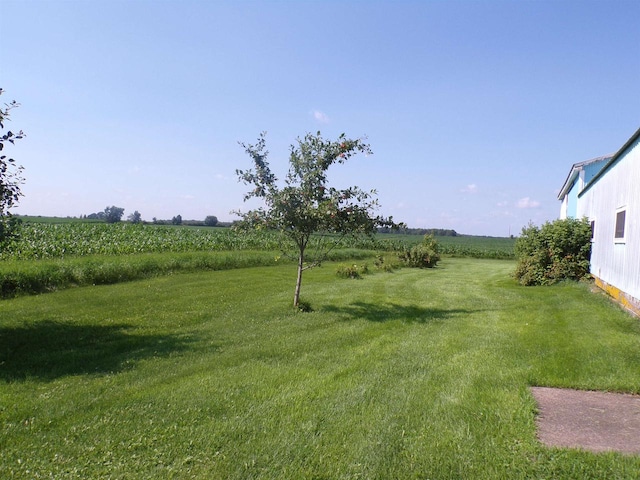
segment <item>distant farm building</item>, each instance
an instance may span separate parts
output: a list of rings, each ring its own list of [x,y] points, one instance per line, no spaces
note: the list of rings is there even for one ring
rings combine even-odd
[[[597,284],[635,314],[640,315],[640,128],[614,155],[602,157],[573,165],[558,197],[562,202],[560,217],[588,218],[592,228],[592,249],[590,270]]]

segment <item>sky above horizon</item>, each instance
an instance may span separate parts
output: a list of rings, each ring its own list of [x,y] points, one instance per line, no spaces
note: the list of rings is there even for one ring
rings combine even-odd
[[[517,235],[530,221],[538,225],[558,217],[561,204],[556,197],[573,163],[616,152],[640,126],[640,2],[575,0],[541,1],[356,1],[32,0],[2,0],[2,35],[0,71],[1,103],[20,102],[5,127],[24,131],[27,136],[5,150],[24,167],[23,197],[13,213],[61,217],[87,215],[113,205],[125,208],[125,217],[137,209],[144,219],[202,219],[211,214],[226,222],[238,218],[230,212],[256,206],[242,203],[248,187],[238,182],[234,170],[250,168],[251,161],[238,142],[254,143],[265,130],[271,167],[281,180],[287,172],[289,146],[308,132],[320,131],[327,138],[366,136],[374,155],[357,157],[328,171],[332,185],[377,189],[381,214],[412,227],[453,229],[462,234],[498,236]]]

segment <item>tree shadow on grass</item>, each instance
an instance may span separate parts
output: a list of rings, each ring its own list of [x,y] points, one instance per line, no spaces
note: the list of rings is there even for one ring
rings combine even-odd
[[[427,308],[414,305],[403,305],[392,303],[383,304],[362,302],[354,302],[352,304],[340,307],[332,306],[325,306],[321,309],[328,312],[341,314],[353,319],[364,319],[374,322],[385,322],[398,320],[409,323],[425,323],[471,314],[480,310],[458,309],[449,309]]]
[[[191,341],[186,337],[170,335],[147,335],[128,333],[133,327],[124,324],[114,325],[81,325],[45,320],[26,327],[0,327],[0,380],[9,381],[19,381],[31,378],[46,381],[69,375],[113,373],[131,368],[136,362],[146,358],[167,356],[172,353],[184,350]]]

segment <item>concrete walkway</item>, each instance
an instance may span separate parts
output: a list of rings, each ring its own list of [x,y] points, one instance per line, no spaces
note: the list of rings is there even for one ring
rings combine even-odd
[[[573,390],[542,387],[531,387],[532,392],[538,404],[539,414],[536,421],[538,429],[538,439],[547,446],[577,448],[594,452],[615,451],[627,454],[640,455],[640,396],[636,395]]]

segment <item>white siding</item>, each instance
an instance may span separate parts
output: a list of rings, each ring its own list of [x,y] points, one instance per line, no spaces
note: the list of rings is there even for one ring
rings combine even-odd
[[[640,300],[640,136],[636,136],[635,140],[622,152],[616,155],[615,163],[585,191],[581,195],[578,205],[578,218],[585,216],[595,222],[594,236],[591,260],[591,273],[601,279],[635,298]],[[621,208],[626,210],[624,243],[614,238],[616,215]]]
[[[567,219],[567,215],[568,195],[565,195],[562,200],[559,219]]]

